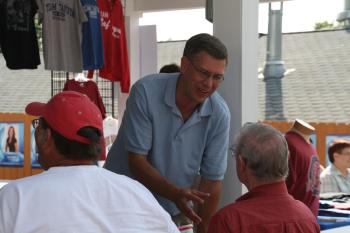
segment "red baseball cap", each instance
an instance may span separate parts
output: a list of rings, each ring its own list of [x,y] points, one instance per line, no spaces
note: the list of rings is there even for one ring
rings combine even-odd
[[[78,135],[77,132],[83,127],[89,126],[98,129],[102,136],[103,128],[101,113],[97,106],[85,95],[74,91],[64,91],[53,96],[47,103],[34,102],[27,105],[25,111],[28,115],[40,116],[44,118],[52,129],[68,139],[87,144],[91,143],[90,139]]]

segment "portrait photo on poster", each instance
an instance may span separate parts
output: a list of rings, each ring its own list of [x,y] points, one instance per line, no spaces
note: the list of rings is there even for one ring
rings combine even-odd
[[[24,122],[0,122],[0,166],[23,166],[24,154]]]

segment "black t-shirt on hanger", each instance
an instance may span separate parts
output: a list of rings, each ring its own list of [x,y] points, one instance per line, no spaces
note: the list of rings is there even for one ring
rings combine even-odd
[[[0,0],[0,43],[2,52],[6,61],[6,64],[9,69],[36,69],[40,62],[39,50],[34,22],[34,17],[37,11],[37,6],[34,0]]]

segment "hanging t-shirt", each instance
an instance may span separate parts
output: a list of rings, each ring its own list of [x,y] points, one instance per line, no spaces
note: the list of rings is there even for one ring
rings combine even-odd
[[[83,35],[82,42],[83,67],[84,70],[96,69],[100,69],[103,65],[103,50],[101,30],[100,21],[100,15],[96,0],[80,0],[84,8],[88,21],[83,23],[82,28]]]
[[[308,206],[315,216],[317,217],[319,206],[320,181],[319,176],[320,164],[318,156],[316,151],[312,144],[307,143],[304,138],[300,135],[292,131],[290,131],[285,134],[286,141],[287,141],[290,154],[289,159],[289,171],[288,176],[286,180],[288,191],[296,200],[300,200],[307,206]]]
[[[106,111],[98,87],[94,81],[86,81],[80,82],[73,79],[71,80],[67,80],[67,81],[64,86],[63,91],[74,91],[87,95],[94,104],[98,107],[101,112],[101,113],[103,120],[106,116]]]
[[[34,0],[9,0],[7,1],[0,1],[0,43],[2,52],[6,61],[6,64],[9,69],[36,69],[40,62],[39,50],[34,22],[34,17],[37,11],[37,6]]]
[[[99,74],[100,77],[113,81],[120,81],[121,91],[125,93],[129,93],[130,83],[130,75],[128,59],[127,48],[125,33],[124,18],[122,5],[120,0],[97,0],[98,6],[100,10],[101,24],[101,29],[103,41],[104,53],[104,66],[100,69]],[[91,71],[88,75],[91,76]]]
[[[84,10],[81,4],[80,0],[37,0],[39,11],[43,24],[43,48],[45,65],[45,69],[52,70],[72,72],[78,73],[82,71],[83,65],[81,45],[82,37],[82,31],[81,24],[87,20]]]

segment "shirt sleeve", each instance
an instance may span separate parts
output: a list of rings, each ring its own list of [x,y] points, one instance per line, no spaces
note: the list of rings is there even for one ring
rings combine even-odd
[[[128,151],[133,152],[138,154],[147,155],[152,145],[152,120],[149,113],[148,109],[148,105],[146,95],[142,85],[138,84],[135,84],[132,89],[129,97],[126,104],[126,109],[124,115],[125,124],[126,130],[125,129],[126,149]]]
[[[228,108],[227,111],[223,111],[221,115],[216,119],[213,120],[219,123],[213,128],[213,134],[208,138],[208,142],[206,146],[201,164],[200,174],[205,178],[211,180],[222,180],[226,171],[227,163],[227,157],[229,141],[230,116]]]
[[[0,232],[14,232],[14,230],[16,219],[17,213],[19,208],[18,203],[19,205],[18,196],[18,192],[16,192],[16,189],[9,185],[5,185],[4,187],[0,189]]]
[[[78,22],[83,23],[83,22],[87,22],[88,20],[87,16],[86,16],[84,8],[80,0],[77,1],[78,6],[77,8]]]

